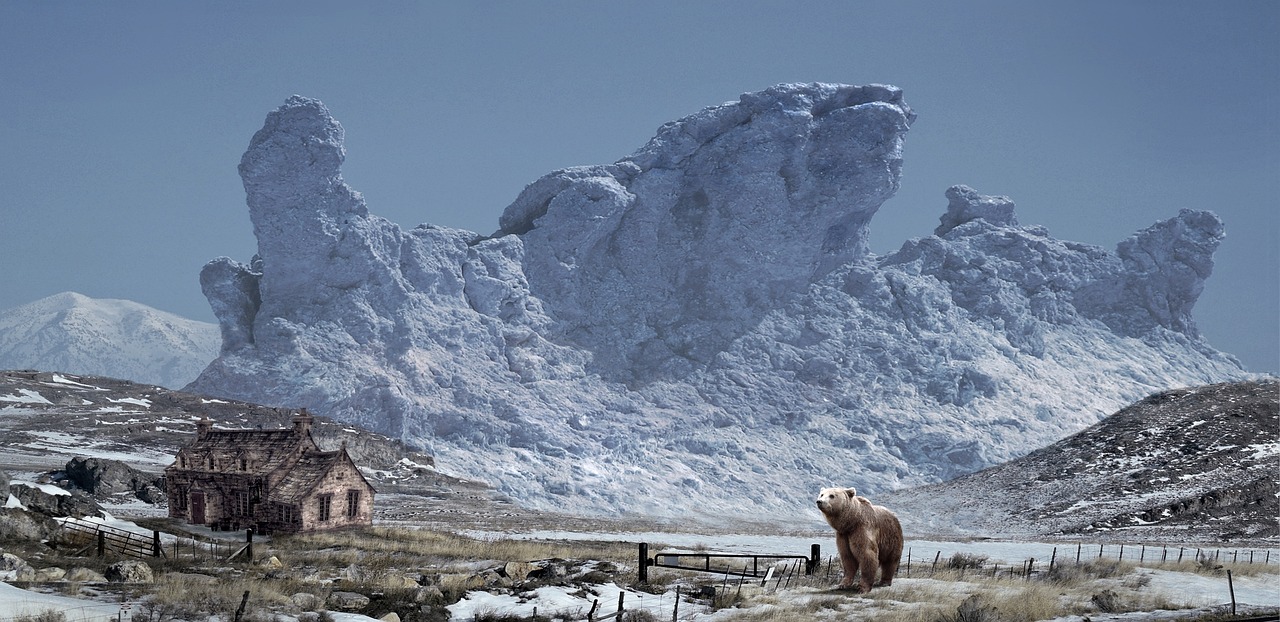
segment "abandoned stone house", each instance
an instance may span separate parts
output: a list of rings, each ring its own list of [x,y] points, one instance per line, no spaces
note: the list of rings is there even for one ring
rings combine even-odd
[[[169,516],[221,530],[253,529],[258,533],[289,533],[323,530],[371,524],[375,491],[354,464],[344,446],[338,451],[321,451],[310,433],[313,418],[304,409],[292,418],[292,428],[271,430],[251,429],[214,429],[207,418],[198,422],[195,442],[179,450],[174,463],[165,469],[166,490],[169,500]]]

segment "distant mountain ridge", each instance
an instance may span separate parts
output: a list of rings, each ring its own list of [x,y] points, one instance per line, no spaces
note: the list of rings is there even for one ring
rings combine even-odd
[[[188,319],[127,300],[91,298],[74,292],[64,292],[0,312],[0,369],[33,369],[114,377],[178,389],[194,379],[219,352],[220,338],[217,325]]]

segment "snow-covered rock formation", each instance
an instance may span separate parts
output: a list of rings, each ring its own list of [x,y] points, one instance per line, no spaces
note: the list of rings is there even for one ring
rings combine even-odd
[[[176,388],[191,382],[218,354],[218,326],[209,323],[194,321],[127,300],[95,299],[72,292],[65,292],[0,312],[0,369],[36,369],[109,376],[144,383]]]
[[[932,482],[989,466],[1046,444],[1156,390],[1243,377],[1239,362],[1202,342],[1190,314],[1224,230],[1214,214],[1187,210],[1123,241],[1117,251],[1057,240],[1041,227],[1019,225],[1012,201],[959,186],[946,190],[949,203],[938,230],[882,257],[867,253],[865,226],[898,185],[903,138],[914,116],[894,86],[779,85],[665,125],[648,145],[612,165],[565,169],[533,182],[506,211],[492,236],[426,225],[407,231],[373,214],[341,177],[342,129],[320,102],[296,96],[268,116],[240,163],[260,252],[247,264],[220,257],[206,266],[200,280],[223,329],[223,352],[189,388],[269,404],[307,407],[414,443],[436,454],[441,469],[483,479],[532,506],[668,514],[808,514],[812,490],[833,483],[873,491]]]

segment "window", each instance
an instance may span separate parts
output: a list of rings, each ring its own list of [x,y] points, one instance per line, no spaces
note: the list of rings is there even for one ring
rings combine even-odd
[[[239,461],[239,470],[242,471],[246,471],[247,469],[247,461],[246,459],[242,457]]]
[[[209,456],[208,459],[208,470],[215,470],[215,464],[213,456]]]
[[[352,519],[356,518],[359,514],[359,507],[361,494],[359,490],[347,490],[347,518]]]
[[[326,494],[318,496],[318,520],[322,522],[328,521],[330,518],[333,494]]]
[[[233,512],[235,516],[250,516],[250,504],[249,493],[246,491],[237,491],[235,494]]]
[[[289,505],[281,505],[279,508],[279,512],[280,522],[287,525],[295,522],[294,507]]]

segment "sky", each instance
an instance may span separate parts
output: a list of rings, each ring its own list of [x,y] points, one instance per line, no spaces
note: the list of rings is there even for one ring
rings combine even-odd
[[[1280,36],[1280,3],[1267,0],[1220,2],[914,2],[706,0],[470,2],[91,2],[0,0],[0,310],[65,291],[135,301],[196,320],[215,321],[197,281],[200,268],[216,256],[247,262],[257,249],[236,166],[266,115],[295,93],[322,100],[346,130],[345,180],[365,197],[370,211],[409,229],[423,222],[492,234],[502,211],[528,183],[560,167],[613,163],[643,145],[666,122],[784,81],[897,84],[918,116],[906,140],[902,186],[871,222],[873,252],[890,253],[908,239],[931,234],[946,206],[945,188],[958,183],[1015,200],[1020,223],[1044,225],[1054,237],[1112,248],[1126,236],[1188,208],[1215,211],[1228,231],[1194,314],[1206,341],[1258,372],[1280,372]]]

